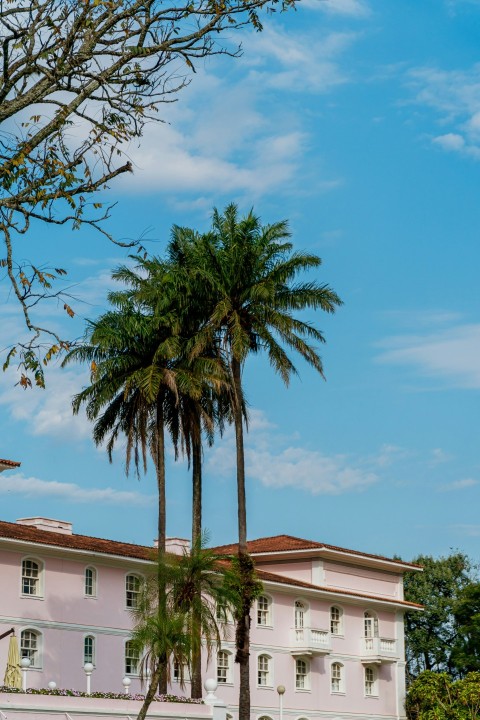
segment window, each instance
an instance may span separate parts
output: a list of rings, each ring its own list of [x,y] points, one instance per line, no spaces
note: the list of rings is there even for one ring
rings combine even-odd
[[[376,615],[370,612],[366,611],[364,614],[364,637],[369,638],[378,637],[379,633],[378,626],[378,619]]]
[[[296,659],[295,664],[295,688],[301,690],[308,689],[309,685],[308,680],[309,669],[309,665],[307,661],[302,659]]]
[[[173,678],[174,682],[178,682],[182,683],[186,680],[188,681],[188,664],[181,664],[178,660],[174,659],[173,664]]]
[[[344,669],[342,664],[338,663],[332,663],[331,668],[331,692],[336,693],[343,692],[344,683],[343,672]]]
[[[21,632],[20,641],[20,652],[21,658],[26,658],[30,659],[32,669],[33,668],[41,668],[40,645],[40,633],[32,630],[25,630]]]
[[[227,683],[231,682],[230,675],[230,653],[223,651],[219,651],[217,655],[217,683]]]
[[[138,675],[139,663],[140,659],[138,650],[135,647],[132,641],[127,641],[125,645],[125,675]]]
[[[257,600],[257,624],[261,626],[271,626],[271,615],[270,610],[271,602],[269,598],[265,596],[260,596]]]
[[[84,664],[89,663],[95,666],[95,638],[92,636],[86,636],[84,639],[84,661],[83,659]]]
[[[25,595],[38,597],[42,595],[41,580],[41,574],[42,566],[40,562],[32,559],[24,559],[22,562],[22,594]]]
[[[258,658],[258,686],[271,686],[270,667],[270,657],[266,655],[260,655]]]
[[[373,667],[367,666],[365,669],[364,682],[365,696],[375,696],[378,694],[377,687],[377,672]]]
[[[85,571],[85,596],[90,597],[96,597],[97,593],[97,574],[96,569],[91,567],[87,567]]]
[[[339,607],[333,606],[330,610],[330,631],[332,635],[341,635],[343,632],[343,612]]]
[[[296,600],[295,603],[295,629],[304,629],[305,623],[306,605],[301,601]]]
[[[126,607],[134,609],[138,607],[138,604],[140,592],[140,578],[135,575],[126,575]]]

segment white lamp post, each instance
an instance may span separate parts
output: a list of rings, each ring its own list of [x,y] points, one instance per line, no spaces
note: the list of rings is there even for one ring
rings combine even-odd
[[[283,720],[283,696],[285,692],[285,686],[281,685],[277,686],[277,692],[279,696],[279,720]]]
[[[124,677],[122,681],[122,683],[124,687],[124,691],[127,696],[129,693],[129,688],[131,684],[131,679],[128,677]]]
[[[21,667],[23,672],[22,671],[23,679],[23,691],[26,692],[27,688],[27,671],[30,666],[31,666],[31,662],[29,658],[27,657],[23,657],[20,662]]]
[[[92,663],[87,662],[84,666],[84,671],[86,675],[87,683],[87,695],[91,695],[91,675],[93,671],[94,667]]]

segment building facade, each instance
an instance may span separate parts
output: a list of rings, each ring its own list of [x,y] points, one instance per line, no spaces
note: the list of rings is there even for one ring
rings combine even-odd
[[[284,686],[283,717],[295,720],[379,719],[392,720],[404,717],[404,612],[418,608],[403,599],[403,572],[419,569],[407,563],[283,535],[251,541],[249,545],[264,590],[252,609],[251,660],[252,718],[277,718],[279,703],[278,686]],[[129,641],[134,607],[142,579],[151,563],[155,549],[74,534],[70,523],[42,518],[25,518],[14,523],[0,522],[0,635],[12,626],[16,631],[23,656],[29,656],[28,684],[32,687],[46,687],[51,680],[59,687],[85,690],[84,663],[93,663],[92,690],[121,692],[123,677],[131,678],[131,693],[140,692],[139,659]],[[229,714],[235,717],[238,700],[238,670],[234,662],[234,627],[230,623],[224,641],[207,668],[205,660],[204,677],[215,677],[219,684],[217,695],[229,705]],[[173,667],[171,689],[174,694],[188,694],[189,688],[181,690]],[[8,642],[0,642],[0,668],[5,666]],[[186,541],[170,539],[170,551],[181,552]],[[220,554],[235,552],[235,545],[216,548]]]

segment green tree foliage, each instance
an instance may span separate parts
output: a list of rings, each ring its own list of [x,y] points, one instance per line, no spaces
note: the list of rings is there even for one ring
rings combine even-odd
[[[202,637],[209,658],[214,647],[220,647],[225,628],[223,621],[217,619],[217,607],[233,610],[238,599],[235,567],[204,547],[208,537],[204,535],[201,541],[180,556],[164,555],[158,559],[154,568],[145,580],[137,607],[132,611],[134,626],[132,640],[142,657],[142,674],[145,679],[147,668],[151,677],[150,686],[137,719],[144,720],[162,676],[168,677],[173,662],[179,667],[180,681],[183,685],[185,667],[190,666],[192,659],[201,649],[196,645],[198,637]],[[165,594],[159,599],[158,588],[161,584]],[[201,633],[195,631],[197,623]]]
[[[26,263],[21,241],[36,221],[77,229],[86,223],[113,241],[103,223],[111,213],[101,193],[118,176],[133,170],[123,150],[130,141],[141,137],[145,121],[158,120],[161,103],[174,101],[199,59],[219,53],[238,55],[238,47],[231,45],[231,31],[249,24],[260,30],[259,9],[273,9],[280,0],[192,0],[188,3],[149,0],[0,0],[0,222],[0,235],[4,250],[0,264],[22,309],[24,321],[30,333],[27,340],[11,347],[4,368],[16,357],[23,371],[20,383],[26,388],[33,380],[40,386],[44,385],[43,363],[69,346],[55,330],[40,323],[34,309],[42,300],[59,298],[53,282],[66,271],[61,268],[45,269],[42,258]],[[66,314],[74,315],[70,304],[62,302]],[[294,4],[294,0],[282,0],[281,7]]]
[[[424,613],[408,613],[405,621],[407,672],[407,680],[411,681],[425,670],[440,672],[455,673],[456,669],[452,654],[458,634],[458,629],[454,614],[454,610],[463,590],[472,583],[472,566],[467,556],[461,553],[455,553],[449,556],[436,559],[430,556],[418,556],[412,561],[424,567],[424,573],[408,573],[405,578],[405,599],[425,606]]]
[[[299,280],[301,274],[318,269],[322,260],[316,255],[293,251],[288,223],[284,221],[264,226],[253,211],[241,218],[235,204],[229,204],[222,213],[214,209],[211,232],[201,235],[187,228],[177,233],[172,251],[180,258],[207,318],[197,335],[197,348],[217,346],[224,354],[230,373],[232,393],[231,404],[236,439],[239,559],[244,594],[236,625],[236,661],[240,666],[239,720],[250,720],[250,686],[249,677],[251,586],[250,574],[254,568],[247,554],[247,528],[244,444],[244,392],[242,375],[248,355],[265,352],[272,367],[286,385],[297,370],[287,351],[294,351],[323,376],[323,365],[315,343],[324,343],[323,333],[312,323],[297,316],[303,310],[310,309],[333,313],[342,301],[330,287],[315,280]]]
[[[453,610],[457,633],[452,650],[451,661],[459,676],[474,671],[480,672],[480,583],[471,583],[461,590]]]
[[[407,716],[409,720],[477,720],[480,715],[480,673],[476,672],[469,673],[465,678],[455,681],[446,673],[438,673],[431,671],[424,671],[412,683],[407,694],[406,705]]]

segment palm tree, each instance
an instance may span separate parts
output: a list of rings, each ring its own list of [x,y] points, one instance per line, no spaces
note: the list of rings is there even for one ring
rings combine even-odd
[[[340,297],[329,287],[314,280],[297,281],[298,274],[319,268],[322,259],[313,254],[293,252],[287,221],[263,226],[253,212],[239,219],[236,205],[230,203],[222,214],[214,209],[211,233],[200,235],[190,231],[191,249],[186,260],[200,300],[208,308],[209,320],[198,333],[196,341],[197,352],[216,341],[226,354],[232,384],[232,410],[236,439],[238,518],[238,559],[244,590],[241,605],[236,614],[236,660],[240,665],[239,720],[250,720],[249,662],[250,644],[249,632],[250,610],[253,601],[252,584],[253,564],[247,553],[247,529],[244,444],[244,395],[242,372],[247,356],[265,351],[272,367],[286,385],[297,370],[285,349],[294,350],[323,377],[323,368],[320,356],[311,342],[324,343],[324,336],[311,322],[297,317],[297,312],[306,309],[319,309],[332,314],[341,303]]]
[[[151,682],[137,720],[143,720],[154,697],[159,678],[163,675],[168,675],[172,659],[179,669],[181,683],[185,667],[191,660],[193,654],[198,654],[201,648],[195,645],[203,638],[209,660],[214,648],[220,647],[222,638],[222,622],[218,620],[217,608],[231,608],[236,601],[237,595],[233,574],[225,561],[206,548],[207,536],[203,535],[199,542],[192,547],[190,552],[178,557],[164,557],[146,580],[138,606],[132,612],[135,624],[132,639],[139,653],[145,653],[142,665],[142,674],[149,668],[151,675]],[[157,583],[160,575],[166,591],[163,603],[158,603]]]

